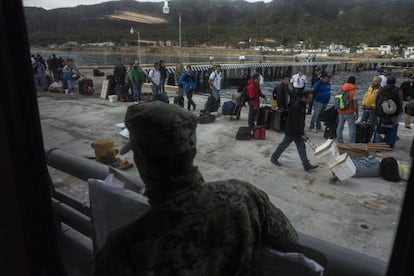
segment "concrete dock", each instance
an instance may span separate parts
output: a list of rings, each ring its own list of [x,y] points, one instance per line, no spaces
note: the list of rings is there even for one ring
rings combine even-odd
[[[240,126],[247,126],[247,109],[243,108],[240,121],[231,121],[228,116],[220,116],[213,124],[199,125],[197,129],[198,151],[195,162],[207,182],[220,179],[237,178],[250,182],[267,193],[272,202],[288,216],[297,230],[357,251],[381,260],[387,261],[391,252],[395,232],[399,217],[400,207],[406,186],[405,182],[394,183],[378,178],[352,178],[335,185],[329,184],[330,172],[327,166],[321,163],[319,168],[311,172],[304,172],[296,148],[293,143],[280,158],[283,167],[276,167],[270,161],[270,156],[283,137],[282,133],[267,131],[265,140],[237,141],[235,137],[237,130]],[[94,153],[91,143],[98,138],[112,138],[117,148],[121,148],[127,140],[116,133],[115,124],[123,121],[127,106],[134,103],[112,102],[99,98],[100,86],[103,78],[95,79],[97,93],[93,96],[85,96],[77,94],[73,96],[45,92],[39,94],[38,99],[44,143],[51,147],[56,147],[80,156],[93,157]],[[88,204],[87,184],[63,173],[50,169],[55,186],[72,194]],[[413,135],[413,131],[401,125],[398,134],[400,138],[393,151],[380,153],[384,156],[392,156],[404,164],[410,165],[411,160],[408,154]],[[196,114],[204,107],[206,96],[195,95],[194,99],[197,105]],[[308,133],[314,144],[324,143],[323,133]],[[312,163],[319,163],[309,148],[308,155]],[[131,152],[120,158],[133,161]],[[136,168],[132,167],[129,172],[136,173]]]

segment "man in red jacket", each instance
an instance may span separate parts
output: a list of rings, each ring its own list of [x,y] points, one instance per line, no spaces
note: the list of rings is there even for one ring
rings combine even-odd
[[[255,125],[255,119],[259,109],[260,103],[259,97],[265,98],[265,95],[261,92],[260,87],[260,74],[258,73],[254,73],[252,77],[253,78],[248,81],[248,96],[249,100],[248,102],[249,106],[248,123],[249,126],[252,131]]]

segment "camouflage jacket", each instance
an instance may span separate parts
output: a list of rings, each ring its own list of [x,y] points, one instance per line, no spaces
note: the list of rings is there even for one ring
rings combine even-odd
[[[211,183],[204,183],[203,178],[196,169],[192,175],[174,179],[179,185],[180,189],[165,197],[163,202],[152,206],[150,211],[130,224],[110,234],[104,246],[98,253],[95,259],[95,276],[102,276],[109,275],[113,276],[150,275],[195,275],[199,276],[208,275],[255,275],[255,263],[256,251],[260,245],[268,245],[275,248],[280,248],[284,244],[297,243],[297,234],[286,216],[270,202],[266,194],[249,183],[238,180],[219,181]]]

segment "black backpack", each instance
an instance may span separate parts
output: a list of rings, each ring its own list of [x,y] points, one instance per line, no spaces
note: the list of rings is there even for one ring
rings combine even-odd
[[[399,103],[399,98],[397,92],[393,90],[394,91],[387,91],[386,93],[380,92],[381,93],[377,96],[376,107],[375,112],[377,116],[382,117],[390,117],[398,115],[401,111]]]
[[[393,182],[398,182],[401,180],[398,169],[398,162],[392,157],[383,158],[380,164],[380,174],[385,180]]]
[[[219,107],[219,103],[214,96],[209,96],[205,105],[205,110],[208,112],[215,112],[217,111]]]

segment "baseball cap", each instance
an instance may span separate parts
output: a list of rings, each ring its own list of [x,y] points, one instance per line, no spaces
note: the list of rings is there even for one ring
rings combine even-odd
[[[177,105],[169,104],[159,101],[132,105],[128,107],[125,117],[125,124],[129,131],[130,141],[121,149],[120,153],[125,154],[131,149],[135,152],[140,152],[157,156],[167,156],[187,152],[196,149],[196,135],[197,117],[192,113]]]

